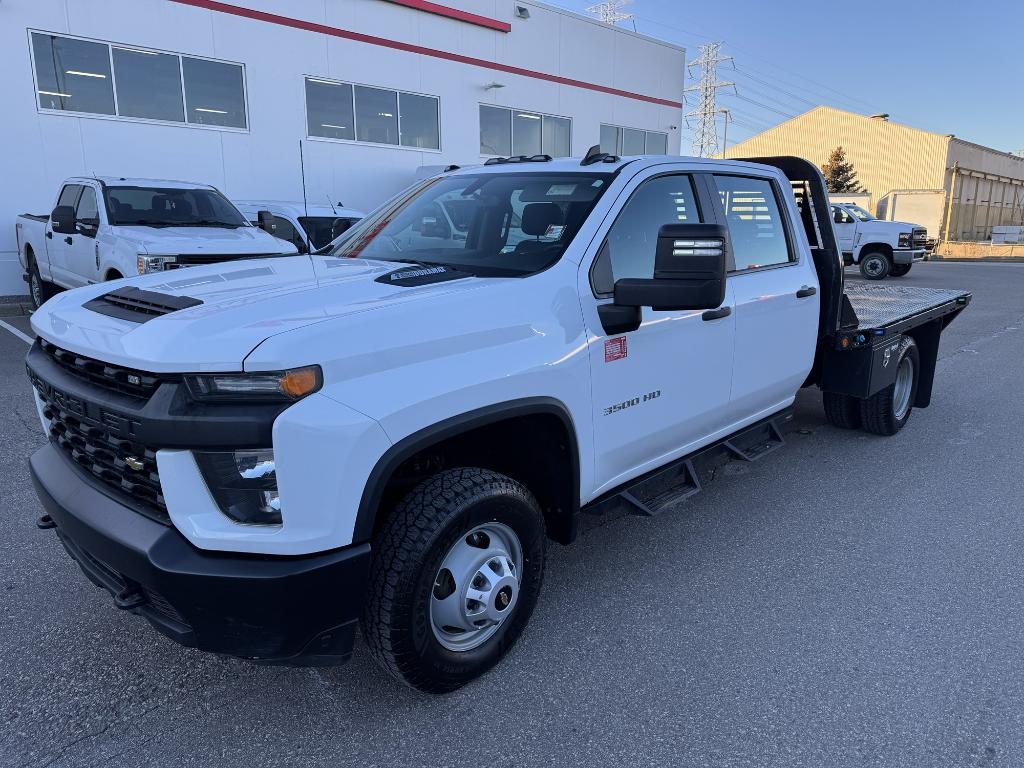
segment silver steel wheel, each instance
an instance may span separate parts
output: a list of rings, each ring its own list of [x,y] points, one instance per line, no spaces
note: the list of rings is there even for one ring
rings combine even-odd
[[[893,395],[893,407],[895,418],[902,420],[910,409],[914,377],[914,364],[908,355],[900,361],[897,372]]]
[[[40,279],[36,271],[34,265],[30,272],[29,284],[32,301],[35,307],[41,306],[42,302],[42,287],[40,283]]]
[[[459,539],[447,553],[435,577],[430,603],[431,624],[436,639],[448,650],[463,652],[477,648],[489,639],[513,612],[518,598],[523,564],[522,546],[516,533],[504,523],[492,522],[475,527]]]
[[[864,270],[870,277],[876,277],[884,273],[885,266],[883,257],[873,255],[868,257],[864,264]]]

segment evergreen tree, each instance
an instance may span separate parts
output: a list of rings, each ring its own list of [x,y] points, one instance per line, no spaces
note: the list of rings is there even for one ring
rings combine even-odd
[[[857,193],[865,191],[857,179],[857,174],[852,164],[847,160],[844,149],[841,145],[833,151],[828,160],[822,167],[828,191],[832,193]]]

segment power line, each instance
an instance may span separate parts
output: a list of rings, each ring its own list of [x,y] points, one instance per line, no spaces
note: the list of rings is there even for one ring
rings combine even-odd
[[[778,114],[788,119],[792,119],[796,115],[784,111],[770,105],[758,101],[737,93],[738,94],[733,94],[733,97],[767,110]]]
[[[716,97],[718,89],[725,87],[734,87],[735,83],[720,81],[717,74],[717,65],[733,59],[721,55],[722,42],[711,42],[700,46],[701,56],[688,64],[688,69],[696,66],[700,68],[700,79],[698,85],[685,88],[683,92],[698,92],[698,107],[686,113],[686,117],[696,117],[697,127],[693,135],[691,150],[694,155],[701,157],[714,157],[719,152],[717,129],[715,118],[718,111]]]

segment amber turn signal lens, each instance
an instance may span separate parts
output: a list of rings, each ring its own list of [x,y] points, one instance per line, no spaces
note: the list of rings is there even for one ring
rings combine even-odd
[[[320,374],[317,365],[288,371],[282,376],[280,384],[281,390],[290,397],[297,398],[307,395],[317,390],[320,385]]]

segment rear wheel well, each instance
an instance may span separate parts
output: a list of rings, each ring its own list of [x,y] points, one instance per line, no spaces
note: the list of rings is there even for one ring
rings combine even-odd
[[[398,501],[416,485],[441,471],[458,467],[475,467],[492,470],[518,481],[533,493],[542,508],[549,537],[561,543],[569,543],[574,536],[575,516],[579,506],[579,478],[577,446],[574,432],[566,418],[551,412],[536,412],[504,417],[445,436],[437,440],[416,444],[411,451],[401,452],[402,442],[396,446],[398,460],[389,462],[387,455],[371,475],[359,512],[356,537],[369,538],[379,530]],[[377,474],[381,466],[390,466],[391,470]]]
[[[26,260],[26,265],[30,270],[32,265],[35,261],[34,251],[30,243],[26,243],[24,247],[24,252]]]

